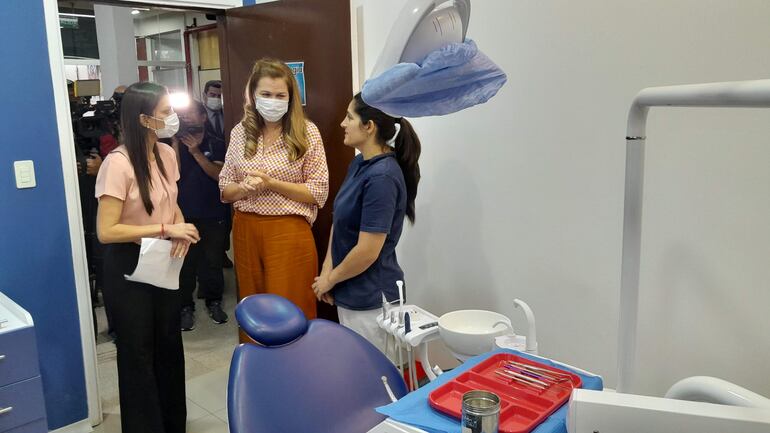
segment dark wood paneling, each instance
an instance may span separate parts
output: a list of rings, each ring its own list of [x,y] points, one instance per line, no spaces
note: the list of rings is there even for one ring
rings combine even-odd
[[[320,260],[325,256],[331,224],[332,203],[354,155],[353,150],[342,145],[344,134],[340,125],[352,96],[352,80],[350,14],[349,0],[282,0],[282,1],[228,10],[225,16],[219,17],[220,54],[222,69],[226,135],[243,116],[243,92],[254,61],[262,57],[273,57],[286,61],[304,61],[307,99],[306,114],[319,128],[323,138],[330,174],[330,195],[325,207],[321,209],[313,229]],[[321,317],[336,318],[336,312],[331,309],[323,308],[318,310]]]
[[[146,61],[147,59],[146,38],[136,38],[137,56],[137,60]],[[139,66],[138,69],[139,77],[139,81],[144,82],[149,80],[148,68],[145,66]]]

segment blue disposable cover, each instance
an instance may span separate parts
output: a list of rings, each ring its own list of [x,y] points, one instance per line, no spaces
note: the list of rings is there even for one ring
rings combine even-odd
[[[435,116],[453,113],[475,105],[484,103],[494,96],[507,80],[506,74],[490,59],[480,51],[472,40],[468,39],[463,43],[454,43],[430,53],[420,65],[413,63],[400,63],[395,65],[376,77],[370,79],[365,82],[362,91],[363,100],[368,104],[396,117],[412,117]]]
[[[510,349],[499,349],[492,352],[474,357],[458,367],[441,375],[429,384],[405,396],[396,402],[377,408],[377,411],[397,421],[420,428],[429,433],[461,433],[460,421],[450,417],[431,408],[428,401],[429,394],[441,386],[489,357],[499,353],[510,353],[569,371],[581,377],[583,389],[603,390],[603,381],[601,377],[592,375],[556,364],[552,361]],[[565,404],[553,413],[531,432],[533,433],[567,433],[566,420],[569,405]]]

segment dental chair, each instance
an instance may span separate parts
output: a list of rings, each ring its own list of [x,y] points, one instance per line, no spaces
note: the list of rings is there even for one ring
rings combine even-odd
[[[230,433],[364,433],[385,419],[375,408],[391,402],[383,377],[387,378],[387,383],[395,399],[406,395],[406,385],[395,367],[378,349],[356,333],[338,324],[320,319],[308,321],[301,310],[287,299],[272,294],[259,294],[244,298],[236,307],[235,314],[240,327],[255,342],[240,345],[235,349],[230,368],[228,388],[228,412]]]

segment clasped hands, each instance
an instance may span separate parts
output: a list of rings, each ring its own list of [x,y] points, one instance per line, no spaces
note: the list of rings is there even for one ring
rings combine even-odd
[[[271,185],[275,182],[273,178],[263,172],[255,170],[247,171],[247,175],[244,180],[240,182],[240,185],[247,195],[252,195],[260,193],[266,189],[270,189]]]
[[[312,288],[318,300],[325,302],[331,305],[334,305],[334,298],[330,292],[333,288],[335,284],[330,281],[330,272],[326,271],[322,271],[320,276],[314,278],[314,283],[312,284]]]

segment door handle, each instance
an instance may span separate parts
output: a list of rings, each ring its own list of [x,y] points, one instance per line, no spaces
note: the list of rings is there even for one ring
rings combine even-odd
[[[13,407],[8,407],[0,409],[0,415],[3,415],[9,413],[13,410]]]

